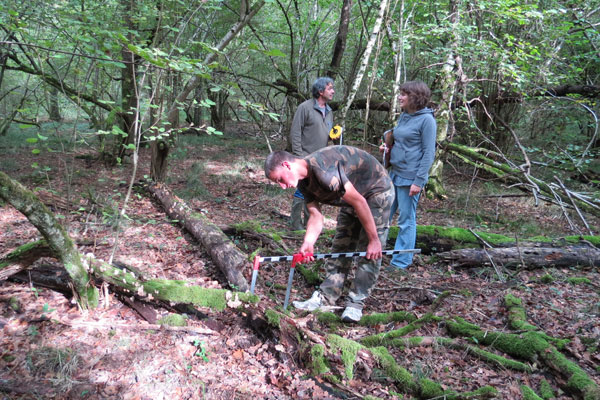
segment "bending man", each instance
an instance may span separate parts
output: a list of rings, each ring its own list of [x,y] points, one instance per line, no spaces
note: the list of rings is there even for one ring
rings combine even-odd
[[[393,185],[385,169],[374,157],[362,150],[348,146],[330,146],[317,151],[303,158],[281,151],[270,153],[265,162],[265,173],[268,178],[285,189],[295,187],[304,195],[309,212],[306,233],[299,251],[303,254],[314,253],[314,245],[323,228],[323,216],[321,212],[321,203],[341,207],[338,214],[336,231],[331,251],[338,252],[366,251],[366,256],[359,259],[357,270],[345,303],[346,307],[342,315],[343,321],[356,322],[360,320],[364,303],[378,279],[382,254],[382,245],[386,242],[389,225],[389,211],[394,198]],[[341,297],[344,284],[352,264],[352,258],[339,258],[326,261],[325,268],[325,280],[307,301],[293,303],[296,308],[312,311],[324,305],[333,305]],[[305,260],[312,261],[312,256]]]

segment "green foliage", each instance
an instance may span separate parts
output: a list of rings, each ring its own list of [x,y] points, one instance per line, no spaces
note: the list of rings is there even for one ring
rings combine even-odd
[[[203,340],[195,339],[193,343],[193,344],[196,348],[196,350],[194,354],[195,357],[197,357],[201,358],[204,362],[208,362],[209,360],[208,356],[208,352],[205,346],[206,346],[204,341]]]
[[[276,328],[280,328],[280,314],[273,310],[269,309],[265,311],[265,315],[269,324],[270,325]]]
[[[179,314],[175,314],[173,313],[165,316],[161,318],[157,321],[159,325],[177,326],[181,327],[182,326],[187,326],[187,317],[183,315]]]
[[[591,284],[591,282],[589,278],[585,277],[569,277],[568,279],[567,277],[567,282],[573,285],[587,284]]]

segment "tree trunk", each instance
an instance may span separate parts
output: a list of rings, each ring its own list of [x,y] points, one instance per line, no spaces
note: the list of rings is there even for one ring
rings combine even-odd
[[[568,246],[560,248],[548,247],[519,247],[503,248],[469,249],[454,250],[449,252],[437,253],[437,256],[444,260],[458,264],[458,266],[474,266],[491,265],[492,262],[507,267],[522,266],[529,269],[549,267],[571,267],[577,265],[589,267],[596,267],[600,266],[600,250],[589,246]]]
[[[123,158],[124,155],[130,153],[125,146],[135,143],[135,119],[139,116],[136,111],[138,102],[136,82],[135,55],[126,46],[122,46],[121,55],[125,63],[125,68],[121,68],[121,106],[123,111],[121,115],[121,129],[128,135],[115,142],[119,144],[115,152],[119,158]],[[131,19],[131,15],[134,4],[133,0],[121,0],[124,8],[123,19],[128,28],[132,31],[136,30],[136,27]],[[130,32],[128,36],[129,41],[134,42]]]
[[[382,0],[380,4],[379,11],[375,24],[372,31],[364,54],[356,77],[341,112],[340,124],[344,129],[346,116],[349,109],[359,88],[371,54],[377,38],[380,32],[380,29],[390,0]]]
[[[49,96],[48,101],[49,110],[48,108],[49,116],[50,121],[62,121],[62,117],[60,113],[59,103],[58,100],[59,96],[59,92],[57,88],[51,85],[48,91]]]
[[[342,6],[338,31],[333,51],[332,59],[326,75],[333,79],[337,76],[346,45],[346,40],[348,32],[348,28],[351,12],[352,4],[352,0],[344,0]]]
[[[447,227],[431,225],[417,225],[417,242],[416,247],[421,249],[423,254],[431,254],[445,252],[467,248],[480,248],[484,246],[498,248],[516,247],[519,246],[528,248],[533,247],[562,247],[554,243],[564,243],[565,246],[583,246],[590,243],[594,246],[600,246],[600,236],[579,235],[543,239],[538,237],[533,240],[524,239],[516,243],[515,238],[493,233],[475,232],[470,230],[454,227]],[[388,237],[388,245],[393,246],[397,235],[398,227],[390,227],[390,231]]]
[[[221,311],[229,307],[235,308],[245,303],[258,303],[258,297],[249,293],[232,292],[228,290],[201,287],[189,284],[185,281],[161,279],[148,279],[127,269],[122,269],[92,257],[86,259],[90,267],[90,273],[100,280],[109,283],[113,292],[132,297],[136,299],[163,307],[165,302],[171,308],[176,305],[187,305],[211,308],[216,311]],[[43,265],[28,273],[22,272],[11,276],[12,279],[25,282],[31,281],[38,285],[69,295],[71,291],[68,275],[62,269],[57,270],[56,266],[49,263]],[[41,251],[51,251],[42,245],[36,249],[31,249],[28,253],[24,253],[22,257],[32,258]]]
[[[98,291],[91,283],[86,269],[75,246],[65,230],[56,220],[47,208],[34,194],[19,183],[13,180],[5,174],[0,171],[0,197],[24,214],[34,226],[38,229],[53,251],[63,263],[72,280],[80,305],[84,308],[94,308],[98,301]]]
[[[453,27],[452,32],[452,42],[441,72],[441,85],[440,90],[442,97],[436,114],[437,126],[437,133],[436,142],[440,143],[444,142],[453,126],[452,106],[456,89],[456,73],[459,44],[460,40],[457,27],[460,16],[458,6],[456,1],[449,1],[450,21]],[[438,198],[443,198],[445,195],[445,190],[443,186],[443,163],[442,158],[443,150],[438,146],[432,166],[430,169],[430,178],[427,185],[428,193]]]
[[[230,285],[240,291],[245,291],[249,289],[249,285],[243,275],[243,269],[250,270],[250,265],[247,255],[241,252],[223,232],[205,216],[202,214],[192,212],[187,205],[170,193],[167,188],[162,185],[151,185],[149,190],[160,202],[170,218],[180,221],[184,226],[204,247],[210,255],[213,261],[225,275]]]

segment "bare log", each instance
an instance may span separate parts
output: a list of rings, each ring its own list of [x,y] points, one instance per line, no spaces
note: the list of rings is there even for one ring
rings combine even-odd
[[[460,266],[473,266],[490,265],[490,259],[506,267],[523,265],[527,268],[556,267],[569,267],[577,265],[583,266],[596,267],[600,266],[600,250],[594,247],[574,246],[567,246],[562,248],[548,247],[519,247],[484,249],[469,249],[455,250],[448,252],[439,253],[436,255],[444,260],[456,263]]]
[[[243,269],[250,270],[250,266],[247,255],[240,251],[224,233],[204,215],[200,213],[193,213],[185,203],[169,192],[169,191],[164,185],[156,184],[151,186],[147,189],[160,201],[170,218],[180,221],[183,225],[204,247],[208,252],[215,263],[225,275],[230,285],[240,291],[245,291],[250,288],[242,273]]]

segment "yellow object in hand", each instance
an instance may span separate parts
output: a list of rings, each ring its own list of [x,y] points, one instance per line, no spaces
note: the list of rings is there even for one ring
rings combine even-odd
[[[329,133],[329,137],[333,140],[340,138],[340,137],[342,133],[342,127],[338,125],[336,125],[331,129]]]

